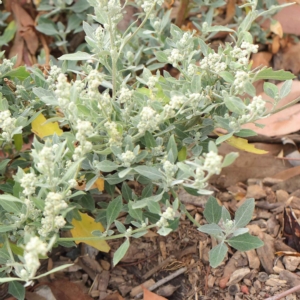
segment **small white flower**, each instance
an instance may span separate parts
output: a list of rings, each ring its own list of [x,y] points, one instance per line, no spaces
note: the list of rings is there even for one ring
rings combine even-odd
[[[216,153],[212,151],[211,151],[207,153],[206,152],[204,164],[203,168],[212,174],[216,174],[219,175],[221,171],[222,161],[222,156],[221,156]]]
[[[135,159],[136,155],[131,151],[127,150],[126,152],[121,154],[119,157],[123,163],[123,166],[126,167],[130,167],[130,166]]]
[[[151,132],[157,130],[160,119],[159,115],[157,114],[155,110],[154,110],[150,107],[144,107],[141,112],[140,115],[140,121],[137,126],[138,129],[140,133],[143,133],[147,131]]]

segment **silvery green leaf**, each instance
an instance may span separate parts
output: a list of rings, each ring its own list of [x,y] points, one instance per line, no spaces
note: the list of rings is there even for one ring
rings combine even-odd
[[[119,173],[113,173],[115,174],[110,174],[105,177],[105,179],[110,185],[114,185],[122,182],[125,181],[125,178],[120,178],[118,174]]]
[[[79,167],[80,169],[80,165],[84,158],[81,158],[75,162],[74,161],[70,167],[69,167],[67,171],[64,175],[59,182],[60,183],[68,182],[71,178],[72,180],[77,173]]]
[[[166,53],[162,51],[158,51],[154,53],[154,54],[159,62],[166,63],[168,62],[168,57]]]
[[[8,292],[17,299],[20,300],[24,300],[25,298],[25,287],[20,283],[16,281],[13,281],[9,283],[9,285]]]
[[[120,195],[111,201],[107,207],[106,212],[107,225],[107,229],[109,228],[112,223],[116,220],[123,207],[122,196]]]
[[[167,152],[170,152],[171,151],[173,155],[173,159],[175,160],[169,162],[174,163],[177,159],[178,154],[177,145],[173,134],[169,139],[167,146]]]
[[[55,95],[53,91],[49,91],[40,87],[38,87],[32,89],[33,93],[43,102],[48,105],[58,105],[57,97]],[[37,116],[36,117],[40,114],[39,113],[35,115]]]
[[[98,170],[104,172],[110,172],[118,169],[119,167],[119,165],[114,162],[108,160],[104,160],[96,164],[97,171]]]
[[[172,229],[168,227],[162,227],[156,232],[162,236],[167,236],[171,231],[172,233]]]
[[[134,203],[133,201],[129,201],[128,204],[128,210],[129,214],[133,219],[141,221],[143,220],[143,213],[141,209],[133,208]]]
[[[149,151],[143,150],[141,151],[140,151],[138,155],[137,155],[135,159],[135,163],[138,163],[148,156],[149,153],[147,152]]]
[[[223,242],[221,243],[209,251],[209,259],[210,265],[212,268],[216,268],[217,267],[221,264],[227,254],[228,248]]]
[[[158,169],[159,168],[147,166],[138,166],[134,168],[135,171],[140,174],[152,180],[159,180],[163,179],[163,174],[160,173]]]
[[[177,164],[176,164],[180,170],[182,170],[185,174],[189,176],[193,176],[194,175],[193,168],[189,166],[182,162],[177,162]]]
[[[227,241],[230,246],[240,251],[247,251],[256,248],[262,247],[265,244],[257,237],[253,236],[248,233],[244,233],[244,234],[233,237],[228,240]]]
[[[218,224],[221,218],[222,210],[221,206],[220,206],[215,198],[211,196],[207,201],[206,205],[205,206],[204,213],[203,213],[205,218],[209,223],[213,223]]]
[[[121,189],[123,198],[127,201],[130,201],[132,198],[132,189],[130,188],[126,182],[124,182],[122,183],[122,187]]]
[[[224,223],[225,222],[227,221],[225,220],[231,220],[231,216],[229,212],[224,205],[223,207],[222,205],[222,210],[221,217]]]
[[[121,178],[123,178],[129,174],[133,169],[131,168],[127,168],[123,170],[118,172],[118,176]]]
[[[198,194],[203,195],[210,195],[214,192],[213,191],[202,189],[198,189],[197,192]]]
[[[278,88],[275,84],[267,82],[264,82],[263,88],[265,93],[272,98],[275,98],[278,93]]]
[[[257,81],[261,79],[280,80],[288,80],[296,78],[296,76],[290,72],[282,70],[275,71],[271,68],[266,68],[268,69],[261,70],[255,77],[255,81]]]
[[[222,168],[225,167],[226,167],[232,164],[236,159],[239,155],[239,153],[237,152],[230,152],[232,153],[228,153],[225,157],[222,164]]]
[[[258,134],[254,131],[249,129],[241,129],[239,132],[235,133],[235,136],[242,137],[258,136],[256,135]]]
[[[227,108],[232,112],[239,114],[243,114],[244,111],[246,107],[242,100],[239,98],[234,96],[224,97],[224,102]]]
[[[79,52],[69,54],[65,54],[58,58],[60,60],[71,60],[75,61],[84,60],[89,60],[93,58],[93,55],[90,54],[85,52],[77,51]]]
[[[147,206],[150,212],[155,214],[159,214],[161,213],[161,209],[159,203],[155,202],[152,200],[148,200],[147,202]]]
[[[233,74],[227,71],[223,71],[218,74],[225,80],[225,81],[229,83],[233,83],[234,79],[234,76],[232,75]]]
[[[49,275],[56,272],[60,271],[69,267],[73,266],[73,264],[67,264],[54,268],[51,270],[38,276],[36,276],[33,278],[31,279],[38,279]],[[0,278],[0,281],[1,282],[4,282],[2,281],[1,280]]]
[[[250,231],[249,230],[248,228],[240,228],[236,229],[233,233],[232,236],[233,237],[244,234]]]
[[[120,246],[114,254],[113,261],[113,265],[116,266],[125,255],[128,250],[128,249],[130,245],[129,239],[126,238],[125,242]]]
[[[236,229],[237,228],[239,228],[243,227],[249,223],[252,218],[253,212],[254,212],[255,202],[253,198],[250,199],[247,199],[238,209],[235,214],[235,219],[234,217]]]
[[[215,140],[216,145],[219,145],[233,136],[233,132],[226,134],[218,137],[216,141]]]
[[[145,231],[141,231],[133,234],[130,236],[134,238],[139,238],[145,235],[145,233],[146,235],[148,231],[146,229]]]
[[[208,150],[210,151],[214,151],[212,152],[218,153],[218,149],[216,145],[213,141],[209,141],[208,146]]]
[[[5,171],[7,164],[12,160],[8,159],[5,159],[1,161],[0,164],[0,172],[1,174],[4,170]]]
[[[132,206],[133,209],[146,207],[148,205],[148,201],[152,201],[157,202],[161,200],[163,195],[163,192],[161,193],[160,194],[145,198],[134,203]]]
[[[256,90],[254,86],[248,81],[244,84],[244,92],[253,97],[256,96]]]
[[[280,98],[283,98],[287,96],[290,92],[292,87],[293,82],[292,80],[288,80],[285,82],[284,83],[280,90]]]
[[[210,235],[215,236],[222,235],[222,231],[221,227],[214,223],[210,224],[206,224],[201,226],[202,227],[196,228],[200,231],[204,233],[206,233]]]
[[[120,233],[124,233],[126,231],[126,227],[120,222],[117,220],[114,221],[114,222],[117,228],[117,229]]]
[[[13,213],[20,213],[23,202],[19,199],[11,195],[7,194],[4,194],[0,195],[0,204],[3,208],[5,210],[8,212]],[[2,225],[0,228],[0,233],[1,231],[1,229]]]
[[[233,32],[235,31],[227,27],[219,25],[215,26],[213,26],[208,28],[208,32],[218,32],[222,31],[227,32]]]

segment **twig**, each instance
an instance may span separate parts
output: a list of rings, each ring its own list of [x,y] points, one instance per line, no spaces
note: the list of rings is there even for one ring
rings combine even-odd
[[[166,277],[160,280],[150,287],[147,289],[150,291],[152,291],[164,284],[175,278],[186,271],[187,271],[187,267],[184,267],[180,269]],[[143,291],[142,293],[137,294],[135,298],[141,298],[143,295]]]
[[[276,295],[268,298],[265,300],[278,300],[300,290],[300,285],[298,285],[290,289]]]
[[[142,278],[146,280],[147,279],[151,276],[157,272],[162,268],[170,263],[174,258],[174,256],[170,255],[167,259],[163,261],[158,265],[153,268],[143,275]]]

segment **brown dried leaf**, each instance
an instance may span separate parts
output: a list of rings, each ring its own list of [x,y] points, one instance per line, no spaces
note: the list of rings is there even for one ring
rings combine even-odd
[[[283,231],[283,235],[286,239],[285,241],[287,245],[300,252],[300,226],[294,213],[292,209],[291,208],[288,212],[285,208],[284,211],[284,218]]]
[[[142,286],[143,288],[144,296],[144,300],[167,300],[167,299],[163,297],[153,293],[148,290]]]
[[[274,33],[281,38],[283,37],[283,30],[281,24],[278,20],[273,20],[275,19],[271,20],[270,29],[270,31]]]

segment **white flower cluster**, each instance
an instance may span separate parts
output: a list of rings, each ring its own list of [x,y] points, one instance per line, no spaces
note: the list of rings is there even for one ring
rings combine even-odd
[[[254,96],[251,103],[247,105],[247,110],[249,110],[252,116],[253,115],[258,116],[262,116],[265,111],[265,102],[262,98],[262,96]]]
[[[170,118],[173,118],[175,116],[175,112],[172,106],[168,104],[166,104],[163,109],[163,119],[166,120]]]
[[[246,41],[242,42],[241,47],[242,49],[246,49],[249,53],[257,53],[258,51],[258,47],[260,46],[251,44],[248,42],[244,42]]]
[[[77,120],[77,124],[76,126],[77,132],[75,136],[79,144],[75,149],[74,153],[72,157],[74,161],[78,160],[82,157],[87,153],[91,151],[93,146],[91,142],[87,141],[87,138],[93,135],[94,133],[94,129],[89,121],[83,121],[79,119]]]
[[[235,226],[235,220],[229,220],[227,219],[223,224],[223,225],[225,232],[228,232],[232,230]]]
[[[158,82],[159,78],[158,76],[151,76],[148,78],[147,85],[149,89],[153,89],[155,88],[155,84]]]
[[[246,83],[249,79],[249,74],[244,71],[240,70],[238,70],[237,72],[236,70],[235,78],[233,84],[234,87],[237,94],[245,92],[243,90]]]
[[[172,207],[168,207],[164,213],[160,214],[161,217],[160,220],[155,224],[159,227],[165,227],[169,225],[168,222],[168,220],[174,220],[176,214]]]
[[[107,7],[109,14],[111,18],[111,21],[116,24],[122,19],[122,9],[119,0],[109,0],[108,3]]]
[[[172,108],[173,109],[177,109],[177,110],[181,108],[181,106],[185,103],[187,99],[184,96],[180,95],[173,95],[170,100],[169,104]]]
[[[53,163],[55,159],[55,151],[57,146],[56,145],[50,146],[45,145],[42,150],[38,153],[38,157],[39,161],[36,165],[36,169],[37,168],[39,172],[44,173],[42,174],[47,175],[50,177],[53,175],[55,167],[54,163]]]
[[[132,90],[130,90],[126,87],[122,87],[120,90],[119,96],[118,98],[120,103],[127,103],[131,101],[134,91]]]
[[[24,174],[20,181],[20,184],[23,189],[23,194],[27,196],[29,196],[35,193],[36,186],[37,180],[37,179],[36,175],[32,173],[27,173],[29,174]]]
[[[219,175],[221,171],[222,165],[222,161],[223,157],[212,151],[209,152],[205,154],[205,159],[203,167],[206,170],[211,174],[215,174]]]
[[[54,90],[55,90],[56,86],[56,82],[58,77],[62,72],[61,68],[57,67],[58,66],[52,65],[47,78],[46,81],[49,85],[49,89]]]
[[[178,169],[178,167],[170,162],[171,161],[166,160],[163,165],[163,168],[165,172],[167,178],[168,178],[172,179],[176,173]]]
[[[99,99],[100,95],[99,91],[98,90],[98,86],[102,83],[103,79],[103,75],[99,72],[96,70],[91,70],[86,78],[88,86],[87,89],[87,94],[90,99]]]
[[[187,70],[188,75],[191,76],[195,75],[197,70],[197,69],[196,65],[192,64],[189,64]]]
[[[169,57],[168,58],[168,62],[174,66],[174,67],[178,67],[179,64],[177,63],[182,62],[182,61],[184,58],[183,54],[181,53],[179,49],[172,49],[172,50]]]
[[[254,45],[247,42],[243,42],[241,46],[241,47],[234,46],[234,47],[231,52],[231,55],[237,59],[237,62],[243,65],[247,65],[248,63],[249,57],[251,53],[257,53],[258,49],[258,45]]]
[[[122,139],[123,141],[122,134],[118,131],[117,127],[117,123],[113,122],[106,122],[104,125],[108,132],[109,137],[110,137],[108,142],[110,146],[121,146],[122,144]]]
[[[46,255],[48,250],[47,248],[47,244],[42,241],[37,237],[31,237],[31,238],[27,244],[26,244],[24,252],[24,268],[20,270],[19,274],[20,278],[27,281],[35,276],[35,275],[37,271],[40,266],[39,255],[45,256]]]
[[[61,109],[65,110],[66,109],[67,109],[70,102],[70,91],[71,85],[68,81],[66,76],[62,73],[60,73],[57,77],[57,82],[56,87],[55,94],[57,97],[58,103]]]
[[[65,202],[62,194],[53,192],[49,192],[45,200],[45,205],[43,213],[44,217],[41,221],[42,227],[38,231],[41,236],[47,237],[52,231],[58,232],[58,230],[64,226],[66,222],[63,217],[63,216],[60,215],[61,211],[62,210],[67,208],[68,206],[66,202]]]
[[[140,120],[137,126],[139,133],[143,133],[147,131],[152,132],[158,129],[158,125],[160,121],[160,118],[156,111],[154,110],[150,107],[144,107],[141,112],[140,115]]]
[[[123,163],[122,165],[125,167],[130,167],[130,166],[135,159],[136,155],[131,151],[127,150],[124,154],[123,152],[122,154],[118,156],[121,160]]]
[[[203,69],[217,73],[226,70],[227,66],[225,62],[222,62],[222,55],[221,55],[217,53],[211,53],[207,55],[209,56],[203,58],[201,62],[200,67]]]
[[[0,127],[2,131],[1,135],[4,140],[8,142],[9,142],[12,140],[13,136],[13,132],[16,128],[16,119],[12,117],[11,118],[11,114],[9,110],[5,110],[0,112]]]
[[[194,180],[193,187],[197,189],[203,189],[208,185],[205,179],[205,174],[202,167],[197,167],[195,174]]]
[[[16,89],[15,93],[17,98],[21,99],[22,97],[22,93],[25,92],[26,92],[26,90],[24,86],[22,85],[16,85]]]
[[[112,112],[113,111],[112,100],[109,94],[109,93],[106,92],[102,94],[99,94],[98,107],[100,110],[104,110],[107,115],[110,115]]]

